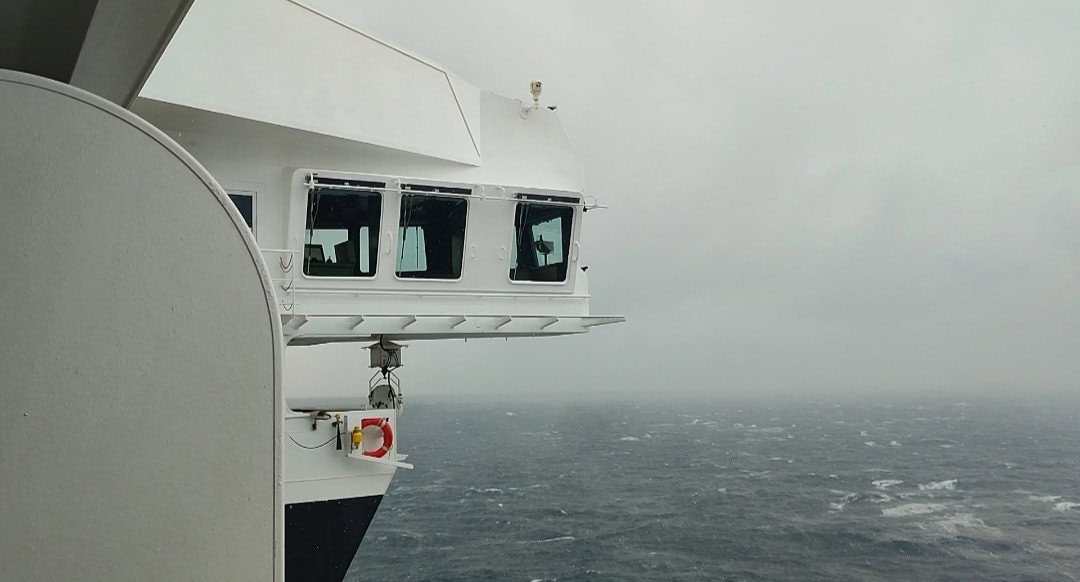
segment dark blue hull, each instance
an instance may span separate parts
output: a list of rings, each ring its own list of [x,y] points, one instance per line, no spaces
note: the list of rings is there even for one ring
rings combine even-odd
[[[356,498],[289,504],[285,506],[285,582],[339,582],[343,579],[370,524],[383,496],[369,496]]]

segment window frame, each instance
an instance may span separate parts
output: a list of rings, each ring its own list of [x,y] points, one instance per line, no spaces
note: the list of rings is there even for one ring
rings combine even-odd
[[[581,198],[565,192],[548,193],[534,192],[517,192],[514,196],[511,215],[509,244],[507,246],[505,274],[510,284],[519,285],[564,286],[569,284],[573,278],[573,268],[577,261],[573,253],[577,243],[577,231],[580,221],[578,209],[582,208],[583,202]],[[571,208],[571,219],[569,243],[565,250],[567,267],[565,277],[560,281],[536,281],[513,279],[512,272],[516,267],[511,258],[515,255],[517,238],[515,225],[519,206],[523,203]]]
[[[370,282],[377,279],[383,262],[379,258],[382,253],[383,233],[382,231],[385,219],[388,194],[392,189],[387,183],[367,179],[349,178],[334,178],[320,175],[321,182],[311,187],[304,188],[303,199],[303,218],[300,241],[299,258],[301,263],[299,273],[304,279],[319,281],[361,281]],[[375,253],[376,263],[371,275],[355,276],[312,275],[307,273],[306,250],[308,226],[307,221],[310,214],[309,206],[311,194],[317,189],[335,190],[356,195],[369,195],[378,197],[379,219],[375,229],[377,236],[378,246]],[[365,186],[354,190],[347,187],[343,189],[339,186],[351,186],[352,181]]]
[[[467,187],[410,182],[400,184],[397,209],[397,222],[395,226],[395,232],[393,270],[395,280],[404,282],[443,283],[450,283],[461,282],[465,277],[471,228],[470,224],[472,189]],[[406,196],[417,196],[440,197],[465,200],[465,227],[462,245],[461,269],[458,278],[402,277],[398,271],[398,261],[400,246],[404,242],[401,233],[401,214]]]

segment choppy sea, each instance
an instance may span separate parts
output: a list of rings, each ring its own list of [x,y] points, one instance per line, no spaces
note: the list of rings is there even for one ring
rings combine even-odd
[[[402,448],[417,469],[398,472],[350,570],[348,580],[777,580],[1080,580],[1080,404],[1074,401],[933,400],[898,403],[802,401],[768,405],[689,402],[558,404],[434,401],[410,400],[400,428]]]

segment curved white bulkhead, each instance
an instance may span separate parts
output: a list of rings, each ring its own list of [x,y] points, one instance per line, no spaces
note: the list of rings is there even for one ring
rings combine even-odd
[[[0,71],[0,272],[0,311],[8,330],[0,350],[0,580],[282,580],[282,503],[279,486],[282,344],[271,280],[243,219],[208,172],[159,130],[122,108],[70,85],[9,71]]]

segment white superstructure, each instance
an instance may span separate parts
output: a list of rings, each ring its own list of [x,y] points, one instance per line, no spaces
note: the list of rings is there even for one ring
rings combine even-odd
[[[587,276],[579,267],[581,215],[594,201],[583,196],[582,169],[554,112],[482,91],[434,65],[293,1],[232,0],[227,2],[196,2],[152,74],[133,110],[170,134],[212,171],[225,188],[249,206],[254,231],[278,286],[279,304],[289,344],[381,338],[393,339],[531,336],[577,333],[621,318],[590,315]],[[343,203],[337,215],[310,215],[336,201]],[[346,208],[350,196],[371,208]],[[532,259],[517,251],[534,242]],[[461,223],[447,226],[451,213]],[[350,221],[344,213],[363,213]]]
[[[578,334],[624,318],[592,315],[580,236],[586,212],[601,206],[584,192],[583,169],[555,113],[541,104],[542,85],[534,80],[525,102],[484,92],[429,61],[377,39],[294,0],[195,0],[140,13],[136,3],[116,0],[75,18],[91,31],[70,69],[57,69],[49,59],[32,59],[24,66],[56,71],[59,80],[102,89],[176,142],[168,143],[210,174],[236,207],[225,214],[242,217],[251,231],[241,236],[256,253],[255,266],[272,287],[274,326],[285,349],[275,366],[313,345],[353,341],[357,360],[370,358],[375,375],[339,392],[316,390],[302,382],[282,386],[273,423],[280,434],[274,444],[276,514],[275,536],[284,532],[284,575],[287,580],[341,580],[397,468],[410,468],[396,433],[403,400],[395,371],[401,364],[401,342],[424,339],[526,337]],[[131,36],[115,25],[124,13],[139,22],[160,22],[159,29]],[[207,281],[230,280],[238,274],[217,267],[204,274]],[[56,11],[25,2],[27,18]],[[181,237],[208,238],[201,228],[188,226]],[[124,64],[111,79],[108,63],[123,56]],[[218,264],[194,253],[191,266]],[[199,312],[197,321],[214,320],[214,313]],[[138,204],[154,205],[154,190]],[[181,315],[205,306],[182,306]],[[139,178],[154,183],[149,168]],[[136,281],[139,290],[153,282]]]

